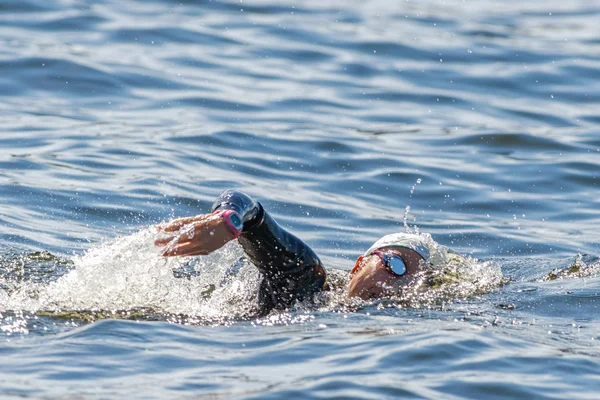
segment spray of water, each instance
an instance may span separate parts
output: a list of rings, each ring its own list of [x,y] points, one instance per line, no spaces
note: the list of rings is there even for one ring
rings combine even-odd
[[[417,233],[418,230],[415,226],[415,230],[411,229],[411,228],[408,224],[408,218],[411,207],[410,206],[410,201],[415,190],[417,185],[418,185],[422,182],[422,178],[418,178],[415,183],[411,186],[410,190],[409,199],[409,204],[406,205],[403,218],[403,224],[405,231],[405,232],[412,233]]]
[[[434,306],[438,307],[456,299],[467,299],[482,294],[487,293],[504,285],[508,280],[502,273],[499,265],[490,261],[482,261],[455,253],[450,249],[435,242],[429,233],[417,233],[428,246],[430,253],[429,263],[420,275],[402,287],[393,287],[389,298],[374,301],[380,306],[410,307],[415,308]],[[349,280],[347,272],[343,271],[328,271],[328,279],[332,285],[332,290],[321,295],[319,300],[321,311],[332,310],[338,310],[352,311],[365,306],[365,301],[354,299],[347,299],[345,289]]]
[[[163,258],[153,245],[157,232],[153,227],[133,234],[116,238],[92,248],[80,256],[73,257],[70,268],[57,279],[49,282],[32,279],[19,280],[17,284],[0,280],[0,312],[31,313],[90,321],[99,318],[122,317],[140,319],[155,318],[190,323],[228,323],[233,320],[255,316],[259,277],[257,269],[244,259],[241,247],[235,241],[208,256],[188,258]],[[430,247],[432,268],[390,300],[395,305],[416,307],[442,303],[454,298],[464,298],[489,291],[502,285],[504,279],[498,266],[459,255],[438,244],[427,234],[420,234]],[[345,298],[349,272],[329,269],[328,279],[331,290],[317,295],[317,307],[323,310],[354,310],[366,305],[363,301]],[[276,313],[264,319],[254,320],[259,324],[302,322],[315,307],[312,302],[297,305],[293,313]],[[21,329],[13,324],[20,318],[10,319],[10,329]]]
[[[160,255],[160,250],[152,246],[157,234],[155,228],[148,228],[131,235],[117,238],[93,248],[81,255],[73,258],[73,269],[57,280],[49,283],[23,282],[13,290],[0,290],[0,310],[21,310],[33,312],[46,311],[82,310],[92,312],[143,309],[162,314],[181,314],[201,317],[206,320],[219,321],[239,317],[252,312],[258,279],[258,274],[252,266],[243,263],[237,267],[236,279],[231,278],[231,269],[244,253],[234,241],[209,256],[189,259],[165,258]],[[174,270],[185,271],[174,275]]]

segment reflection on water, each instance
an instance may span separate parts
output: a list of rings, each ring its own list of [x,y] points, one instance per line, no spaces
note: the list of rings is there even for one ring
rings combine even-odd
[[[220,397],[320,397],[595,398],[598,387],[598,240],[600,44],[597,36],[598,5],[590,1],[414,2],[220,1],[177,2],[166,0],[87,3],[0,0],[0,263],[0,338],[0,394],[5,397],[175,397],[205,395]],[[257,274],[255,268],[237,260],[243,252],[234,244],[212,256],[188,261],[162,259],[151,245],[149,226],[171,217],[204,213],[222,189],[236,187],[256,196],[278,221],[315,248],[341,289],[356,257],[380,236],[408,228],[431,234],[435,241],[469,257],[458,276],[451,267],[424,296],[419,290],[414,297],[349,305],[340,289],[323,295],[316,307],[300,304],[294,310],[257,319],[252,310]]]

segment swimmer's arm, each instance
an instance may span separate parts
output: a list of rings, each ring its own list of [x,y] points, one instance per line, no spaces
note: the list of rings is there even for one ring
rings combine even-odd
[[[289,307],[295,300],[309,297],[323,288],[326,275],[321,262],[312,249],[300,239],[280,227],[258,202],[243,192],[232,190],[227,190],[221,194],[212,207],[213,214],[209,214],[177,219],[158,228],[171,235],[154,242],[158,246],[167,245],[163,256],[188,256],[209,254],[239,236],[239,241],[248,257],[257,267],[263,276],[259,296],[261,310],[266,313],[274,308],[281,309]],[[224,215],[234,212],[244,221],[241,232],[236,233],[229,228]]]
[[[244,193],[232,190],[227,190],[214,202],[213,211],[226,210],[232,210],[243,216],[244,224],[242,232],[238,240],[244,249],[247,256],[259,270],[263,276],[259,295],[261,308],[266,312],[273,308],[280,309],[287,308],[296,300],[310,296],[323,289],[326,276],[323,266],[319,258],[309,246],[301,240],[281,227],[263,208],[258,202]]]

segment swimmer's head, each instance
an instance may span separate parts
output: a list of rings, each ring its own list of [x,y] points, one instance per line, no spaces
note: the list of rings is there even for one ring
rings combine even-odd
[[[430,255],[427,244],[420,235],[405,233],[394,233],[383,237],[376,241],[363,255],[359,257],[351,273],[351,279],[348,290],[348,297],[359,297],[365,300],[382,297],[396,293],[398,287],[406,284],[422,270]]]

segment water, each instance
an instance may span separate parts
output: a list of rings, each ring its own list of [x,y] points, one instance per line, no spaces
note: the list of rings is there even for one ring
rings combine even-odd
[[[599,366],[600,247],[597,240],[600,170],[600,41],[597,28],[600,6],[588,1],[470,2],[426,0],[397,2],[187,1],[56,2],[1,0],[0,7],[0,360],[1,397],[166,398],[191,397],[244,398],[597,398]],[[210,256],[189,261],[161,259],[152,245],[152,225],[172,217],[204,213],[218,193],[233,186],[255,195],[277,220],[312,246],[341,285],[358,254],[382,235],[407,228],[428,233],[440,244],[472,257],[464,267],[466,279],[449,286],[430,301],[347,304],[340,290],[325,296],[316,307],[303,304],[288,312],[257,318],[251,308],[257,275],[253,268],[237,260],[242,250],[234,244]]]

